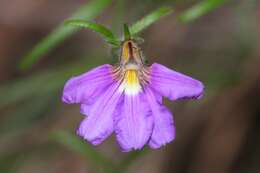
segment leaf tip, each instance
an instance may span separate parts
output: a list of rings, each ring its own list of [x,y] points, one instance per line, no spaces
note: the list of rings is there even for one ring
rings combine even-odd
[[[123,26],[124,28],[124,39],[127,40],[131,39],[131,34],[129,29],[128,24],[125,23]]]

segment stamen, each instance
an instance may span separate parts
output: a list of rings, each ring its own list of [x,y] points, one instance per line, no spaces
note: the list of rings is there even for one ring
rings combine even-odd
[[[124,42],[122,46],[121,52],[121,56],[120,58],[121,62],[119,62],[123,65],[125,65],[129,63],[138,64],[136,65],[142,66],[143,64],[140,50],[137,44],[132,40],[128,40]]]
[[[128,57],[133,58],[133,47],[131,42],[128,42],[128,47],[130,56]]]

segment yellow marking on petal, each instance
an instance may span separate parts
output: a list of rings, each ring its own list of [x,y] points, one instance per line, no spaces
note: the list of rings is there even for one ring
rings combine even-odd
[[[138,93],[141,89],[141,87],[138,76],[138,72],[135,70],[127,70],[125,73],[125,74],[122,85],[120,87],[121,90],[124,90],[127,95],[134,95]]]
[[[125,76],[128,85],[131,86],[138,84],[139,82],[137,74],[137,71],[135,70],[127,70],[126,73],[126,78]]]

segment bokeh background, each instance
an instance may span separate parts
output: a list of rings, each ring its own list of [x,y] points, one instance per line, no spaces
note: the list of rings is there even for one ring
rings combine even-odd
[[[99,172],[117,173],[121,172],[136,173],[260,173],[260,25],[260,3],[255,0],[149,0],[77,0],[61,0],[57,1],[47,0],[0,0],[0,164],[0,173],[94,173]],[[164,5],[170,6],[174,9],[174,13],[161,19],[145,30],[141,35],[146,40],[141,46],[148,61],[161,63],[171,68],[203,81],[206,88],[204,98],[198,101],[186,100],[172,102],[165,100],[165,104],[170,108],[174,115],[177,132],[177,136],[175,141],[160,149],[154,150],[147,148],[141,151],[128,153],[121,153],[113,135],[99,147],[93,147],[75,135],[75,130],[83,116],[79,112],[79,105],[66,105],[61,102],[61,97],[63,85],[70,77],[103,63],[112,63],[116,61],[117,56],[111,53],[111,47],[105,43],[99,35],[87,30],[70,30],[62,25],[63,21],[79,10],[79,15],[106,25],[121,36],[123,22],[133,23],[155,9]],[[33,49],[40,43],[41,48]]]

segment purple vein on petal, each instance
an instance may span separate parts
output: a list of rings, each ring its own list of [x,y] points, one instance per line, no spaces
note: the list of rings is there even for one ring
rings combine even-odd
[[[160,64],[155,63],[149,68],[151,69],[150,76],[150,86],[159,93],[163,96],[168,98],[172,100],[175,100],[185,98],[199,98],[202,96],[204,88],[203,84],[199,81],[178,72],[176,72]]]
[[[115,130],[118,142],[124,151],[129,151],[133,149],[141,149],[146,144],[150,137],[152,132],[152,120],[150,108],[146,102],[144,95],[140,93],[136,95],[124,95],[124,99],[122,103],[118,106],[120,106],[118,113],[114,118],[115,126]]]
[[[88,113],[89,115],[82,121],[78,130],[78,135],[82,136],[82,137],[90,142],[95,145],[99,144],[109,136],[113,131],[114,130],[113,125],[113,115],[115,111],[116,106],[120,98],[122,93],[118,92],[118,88],[120,84],[119,82],[116,82],[112,84],[104,91],[103,95],[98,98],[96,102],[92,105],[88,105],[86,112],[82,112],[84,113]]]
[[[169,110],[163,105],[162,105],[161,101],[157,99],[156,94],[153,90],[148,87],[147,87],[145,91],[148,102],[152,110],[152,115],[154,123],[154,126],[152,135],[149,142],[149,146],[152,148],[159,148],[164,145],[165,145],[175,139],[175,129],[174,124],[173,117]]]
[[[84,103],[92,102],[95,97],[99,96],[99,95],[104,88],[105,88],[113,82],[112,70],[112,66],[110,65],[103,65],[94,69],[79,76],[71,78],[65,85],[62,100],[66,103],[79,103],[86,102]]]

